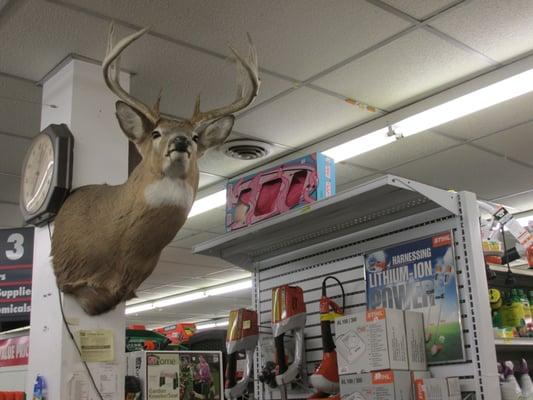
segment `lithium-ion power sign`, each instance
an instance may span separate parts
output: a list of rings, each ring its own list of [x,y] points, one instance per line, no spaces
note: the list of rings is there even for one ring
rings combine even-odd
[[[6,321],[29,320],[31,308],[31,293],[34,233],[34,228],[17,228],[15,229],[0,229],[0,321]]]

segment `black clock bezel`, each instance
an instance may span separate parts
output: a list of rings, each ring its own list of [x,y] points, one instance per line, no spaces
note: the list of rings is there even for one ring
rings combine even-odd
[[[23,182],[21,182],[20,193],[20,208],[25,222],[32,225],[41,226],[53,220],[65,200],[70,192],[72,183],[73,150],[74,144],[74,138],[66,124],[51,124],[38,134],[41,135],[47,135],[51,139],[54,151],[54,167],[51,185],[45,200],[40,208],[34,212],[29,212],[24,205],[23,186]],[[24,174],[30,151],[28,151],[24,159],[22,171],[22,181],[24,178]]]

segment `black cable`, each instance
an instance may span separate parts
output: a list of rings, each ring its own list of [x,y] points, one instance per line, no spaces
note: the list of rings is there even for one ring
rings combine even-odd
[[[64,323],[66,329],[79,355],[81,361],[84,366],[89,377],[92,385],[98,396],[99,400],[104,400],[103,396],[98,389],[96,383],[92,374],[87,364],[83,359],[81,350],[78,345],[65,317],[61,296],[61,292],[58,286],[56,285],[58,292],[58,298],[62,319]],[[51,229],[50,228],[50,223],[47,224],[49,233],[50,241],[52,241]],[[57,284],[57,279],[55,283]]]
[[[515,285],[516,282],[508,260],[507,261],[507,274],[505,282],[506,285]],[[504,255],[507,254],[507,248],[505,238],[504,225],[500,223],[500,231],[501,231],[503,247]]]

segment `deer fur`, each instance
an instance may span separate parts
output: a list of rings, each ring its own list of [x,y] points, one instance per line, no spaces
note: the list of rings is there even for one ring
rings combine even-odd
[[[116,115],[122,130],[136,146],[142,156],[142,160],[124,184],[114,186],[104,185],[88,185],[74,190],[64,203],[56,218],[52,243],[53,266],[58,286],[63,292],[74,296],[87,314],[96,315],[109,311],[118,304],[135,296],[135,291],[156,267],[162,250],[175,236],[186,220],[197,192],[199,179],[198,160],[208,148],[220,145],[230,134],[234,121],[233,114],[249,105],[257,95],[259,84],[255,51],[251,44],[249,59],[245,61],[234,51],[240,76],[237,98],[231,105],[207,112],[201,112],[198,98],[193,116],[190,120],[165,118],[160,115],[158,103],[154,108],[148,107],[125,92],[118,83],[118,58],[126,47],[145,33],[146,29],[129,36],[113,47],[113,28],[111,26],[107,57],[104,61],[104,78],[109,88],[122,99],[116,103]]]

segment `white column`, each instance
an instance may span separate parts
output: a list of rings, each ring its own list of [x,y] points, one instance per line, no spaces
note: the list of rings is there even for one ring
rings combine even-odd
[[[43,103],[58,105],[56,109],[48,107],[42,109],[41,129],[52,123],[67,123],[74,136],[73,187],[99,183],[119,184],[127,180],[128,154],[128,143],[115,118],[115,96],[105,87],[100,66],[72,59],[43,84]],[[30,344],[30,354],[27,381],[27,392],[30,399],[36,375],[40,374],[45,378],[48,388],[48,398],[55,400],[70,400],[74,373],[82,376],[89,389],[89,399],[98,399],[85,372],[79,356],[66,330],[60,313],[58,292],[50,258],[50,239],[47,227],[36,228],[35,237]],[[62,294],[65,315],[73,332],[83,329],[111,329],[114,334],[115,359],[113,363],[92,363],[88,365],[98,386],[104,375],[116,379],[116,393],[104,399],[124,399],[125,349],[125,325],[124,304],[120,304],[116,309],[100,316],[92,317],[86,315],[73,298]],[[129,75],[121,73],[121,85],[129,90]]]

